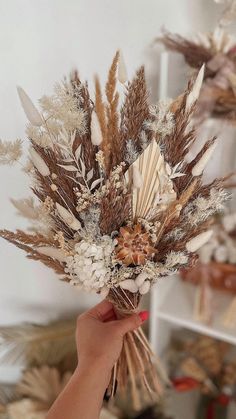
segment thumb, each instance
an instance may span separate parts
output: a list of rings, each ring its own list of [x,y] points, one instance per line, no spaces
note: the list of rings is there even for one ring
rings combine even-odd
[[[115,325],[120,332],[124,335],[128,332],[130,332],[140,327],[143,322],[148,319],[149,315],[148,311],[143,311],[138,314],[134,314],[128,317],[124,318],[120,320],[115,321]]]

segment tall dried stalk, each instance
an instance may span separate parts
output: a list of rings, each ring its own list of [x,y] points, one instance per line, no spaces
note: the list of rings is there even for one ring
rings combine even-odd
[[[108,170],[110,170],[115,166],[121,162],[119,144],[119,133],[118,124],[119,120],[118,113],[118,107],[119,95],[116,89],[116,76],[117,68],[119,57],[119,51],[117,51],[109,71],[108,78],[106,85],[106,90],[107,104],[106,108],[107,120],[107,130],[105,144],[105,159]]]

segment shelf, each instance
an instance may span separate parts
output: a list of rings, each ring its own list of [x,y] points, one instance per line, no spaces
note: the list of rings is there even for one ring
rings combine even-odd
[[[152,316],[155,316],[157,320],[163,320],[172,324],[173,325],[186,328],[215,338],[236,345],[236,330],[227,328],[222,323],[222,316],[232,299],[232,296],[218,291],[213,291],[214,318],[212,324],[208,326],[197,321],[193,317],[194,300],[196,288],[195,286],[182,282],[179,278],[175,277],[176,278],[168,278],[164,281],[171,281],[171,287],[169,283],[163,292],[163,287],[159,291],[158,284],[154,291],[153,300],[159,297],[159,303],[156,305],[154,313],[152,310]],[[155,319],[153,326],[155,325]]]

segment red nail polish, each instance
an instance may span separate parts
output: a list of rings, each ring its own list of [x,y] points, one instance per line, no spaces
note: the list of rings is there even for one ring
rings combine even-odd
[[[143,311],[139,313],[139,316],[142,322],[146,321],[149,317],[149,311]]]

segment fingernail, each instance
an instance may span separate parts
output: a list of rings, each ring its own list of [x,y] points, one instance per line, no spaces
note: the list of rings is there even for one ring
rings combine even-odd
[[[143,311],[139,313],[139,316],[142,322],[146,321],[147,319],[148,321],[149,315],[149,311]]]

